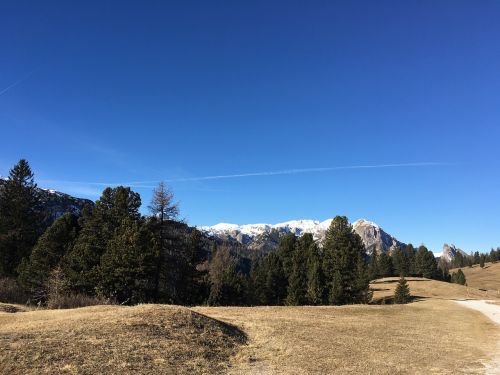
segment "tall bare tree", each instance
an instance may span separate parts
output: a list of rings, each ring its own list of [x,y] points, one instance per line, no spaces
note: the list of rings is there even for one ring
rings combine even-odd
[[[178,203],[174,202],[174,196],[172,190],[168,187],[161,181],[156,189],[153,190],[153,196],[150,204],[148,207],[152,215],[159,219],[161,223],[166,220],[171,220],[176,218],[179,214],[179,210]]]

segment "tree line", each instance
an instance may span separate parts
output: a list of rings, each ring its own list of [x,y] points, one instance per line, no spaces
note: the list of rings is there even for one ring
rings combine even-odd
[[[360,236],[355,233],[346,217],[340,216],[335,217],[321,245],[308,233],[298,237],[293,234],[282,235],[276,250],[266,255],[254,253],[250,256],[240,244],[211,240],[179,219],[179,210],[171,190],[162,183],[155,189],[149,207],[149,215],[141,215],[139,209],[142,203],[140,195],[127,187],[107,187],[93,206],[86,207],[79,216],[68,212],[51,223],[40,201],[33,173],[26,160],[22,160],[11,169],[8,179],[0,187],[0,278],[14,280],[33,303],[48,304],[56,297],[93,298],[125,304],[148,303],[231,305],[331,305],[359,303],[367,303],[371,300],[370,280],[390,276],[417,276],[453,281],[446,267],[439,267],[433,255],[424,245],[415,250],[411,244],[405,249],[397,248],[390,254],[373,252],[369,257]]]

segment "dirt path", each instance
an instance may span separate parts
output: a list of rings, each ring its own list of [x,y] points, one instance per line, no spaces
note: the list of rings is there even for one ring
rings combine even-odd
[[[455,301],[460,305],[479,311],[489,318],[497,324],[500,325],[500,305],[484,300],[462,300],[460,301]],[[496,357],[490,362],[485,364],[486,368],[486,374],[500,374],[500,340],[498,340],[496,348],[493,349],[496,351]]]

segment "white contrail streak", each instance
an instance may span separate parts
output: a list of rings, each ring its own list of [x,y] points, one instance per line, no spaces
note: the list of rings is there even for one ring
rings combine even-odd
[[[417,162],[415,163],[381,164],[371,165],[355,165],[347,166],[325,167],[268,171],[235,174],[192,177],[169,179],[164,181],[168,183],[177,182],[190,182],[239,178],[265,176],[288,175],[318,172],[324,172],[342,170],[371,169],[392,168],[419,167],[448,166],[454,163],[436,162]],[[82,184],[98,186],[116,186],[121,185],[134,187],[151,188],[156,187],[150,184],[157,184],[160,180],[150,181],[136,181],[117,183],[95,182],[61,181],[44,180],[40,182],[49,183],[76,184]]]
[[[27,75],[1,90],[0,91],[0,96],[1,96],[8,91],[13,88],[20,84],[28,78],[30,77],[33,72],[34,71],[30,72]]]

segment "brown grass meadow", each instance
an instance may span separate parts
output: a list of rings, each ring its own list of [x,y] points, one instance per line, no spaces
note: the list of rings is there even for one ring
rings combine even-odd
[[[494,358],[500,337],[500,328],[479,312],[459,306],[452,300],[459,298],[482,298],[481,292],[467,287],[422,279],[410,279],[409,283],[413,294],[419,296],[413,303],[406,305],[366,305],[311,307],[204,307],[188,308],[164,305],[114,306],[96,306],[76,309],[29,311],[21,306],[0,304],[0,374],[284,374],[481,374]],[[376,302],[380,303],[391,294],[397,279],[389,278],[374,282]]]

